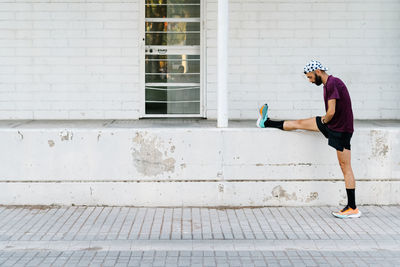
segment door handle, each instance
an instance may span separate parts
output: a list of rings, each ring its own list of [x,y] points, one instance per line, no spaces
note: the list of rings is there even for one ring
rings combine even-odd
[[[167,49],[158,49],[159,54],[165,54],[167,51]]]

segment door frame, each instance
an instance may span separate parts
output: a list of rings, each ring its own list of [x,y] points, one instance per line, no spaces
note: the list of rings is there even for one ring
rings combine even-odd
[[[207,78],[206,71],[206,21],[206,0],[200,0],[200,114],[146,114],[145,111],[145,0],[140,0],[139,3],[139,40],[139,100],[139,118],[189,118],[187,117],[196,118],[206,118],[206,76]]]

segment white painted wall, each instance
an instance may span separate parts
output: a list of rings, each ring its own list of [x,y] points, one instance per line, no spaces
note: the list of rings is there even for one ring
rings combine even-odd
[[[319,59],[331,69],[330,73],[340,77],[348,85],[353,102],[355,117],[359,119],[400,119],[400,49],[400,2],[396,0],[315,1],[309,0],[290,0],[286,1],[270,0],[230,0],[229,117],[236,119],[255,118],[257,106],[265,102],[270,104],[271,116],[275,118],[296,118],[313,116],[324,112],[321,88],[308,83],[302,75],[303,66],[311,59]],[[140,0],[95,0],[91,1],[69,0],[5,0],[0,2],[0,119],[137,119],[139,115],[139,16]],[[217,117],[216,44],[217,0],[207,0],[206,9],[207,49],[207,117],[213,119]]]
[[[134,119],[139,117],[139,67],[138,32],[139,8],[138,0],[111,1],[107,0],[83,1],[69,0],[61,1],[23,0],[13,1],[5,0],[0,3],[0,119],[84,119],[125,118]]]
[[[359,119],[400,119],[400,113],[400,40],[400,2],[395,0],[315,1],[309,0],[290,0],[286,1],[272,0],[257,1],[230,0],[230,13],[229,86],[230,94],[229,111],[231,118],[252,118],[256,115],[255,108],[265,102],[269,102],[271,118],[301,118],[324,114],[324,107],[321,88],[309,83],[304,77],[303,66],[312,59],[318,59],[330,69],[329,73],[341,78],[347,84],[353,102],[354,116]],[[208,101],[208,118],[216,118],[216,12],[217,0],[209,0],[207,5]]]

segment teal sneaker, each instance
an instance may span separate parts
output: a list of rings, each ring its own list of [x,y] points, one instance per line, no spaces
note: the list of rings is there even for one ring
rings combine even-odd
[[[261,128],[265,128],[264,122],[265,123],[268,119],[268,106],[269,105],[265,104],[259,109],[260,116],[257,121],[257,127]]]

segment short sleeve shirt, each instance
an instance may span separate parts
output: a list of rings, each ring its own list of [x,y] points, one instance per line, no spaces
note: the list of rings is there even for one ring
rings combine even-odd
[[[327,127],[331,130],[338,132],[354,133],[353,120],[353,115],[351,101],[349,93],[346,86],[340,79],[330,75],[324,87],[324,99],[326,112],[328,109],[328,100],[336,99],[335,113],[331,121],[327,122]]]

